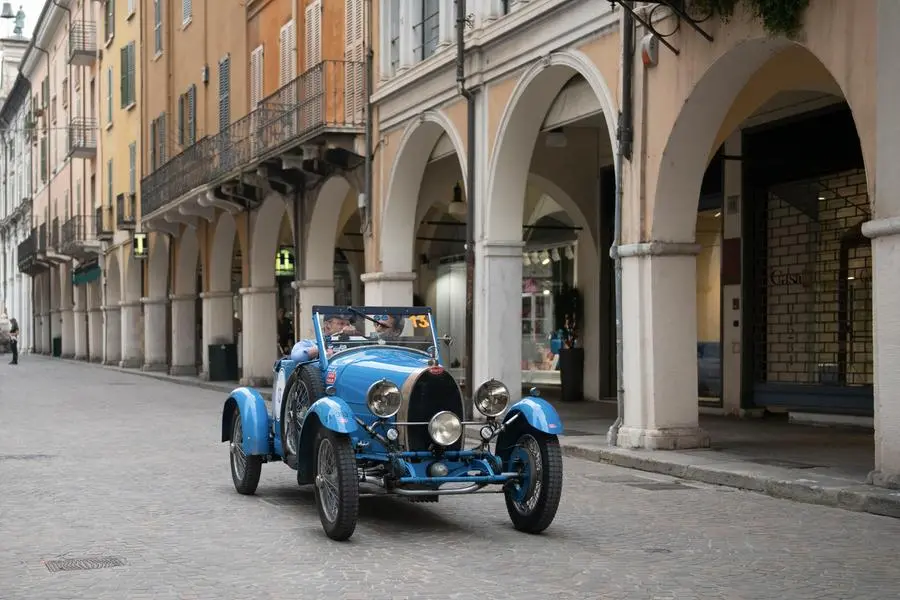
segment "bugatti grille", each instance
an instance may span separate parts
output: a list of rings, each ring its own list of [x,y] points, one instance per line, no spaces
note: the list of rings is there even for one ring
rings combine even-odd
[[[413,387],[409,399],[408,420],[415,422],[427,422],[437,413],[443,411],[451,411],[463,420],[463,402],[460,390],[453,377],[446,371],[440,374],[434,374],[424,370]],[[408,437],[409,450],[427,450],[432,443],[426,425],[409,426]],[[448,449],[456,450],[462,447],[462,438]]]

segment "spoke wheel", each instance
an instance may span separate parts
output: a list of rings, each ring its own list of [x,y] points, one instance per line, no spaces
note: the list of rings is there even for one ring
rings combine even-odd
[[[317,434],[315,445],[315,496],[320,520],[327,535],[334,540],[341,541],[348,539],[354,531],[358,517],[359,503],[359,486],[356,460],[348,437],[330,431],[322,427]]]
[[[518,530],[530,533],[539,533],[548,527],[555,517],[561,498],[563,471],[561,452],[557,436],[542,434],[536,431],[523,433],[518,439],[510,457],[509,470],[520,473],[523,477],[518,484],[508,486],[505,491],[506,506],[514,527]]]
[[[283,426],[283,440],[287,454],[297,456],[298,435],[307,411],[311,403],[308,387],[301,379],[296,379],[288,392],[288,396],[284,411]]]
[[[261,474],[262,462],[262,457],[253,455],[248,456],[244,453],[242,445],[243,440],[242,423],[239,409],[235,408],[232,419],[232,432],[230,446],[230,460],[232,477],[235,488],[241,494],[250,495],[254,494],[257,488]]]

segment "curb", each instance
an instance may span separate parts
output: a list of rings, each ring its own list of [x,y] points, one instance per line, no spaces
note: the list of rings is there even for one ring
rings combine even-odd
[[[666,451],[638,451],[615,448],[588,447],[561,437],[560,442],[563,455],[624,468],[666,475],[681,479],[755,492],[776,498],[895,518],[900,518],[900,492],[863,484],[851,485],[826,485],[809,478],[792,478],[789,469],[780,469],[785,477],[777,477],[758,473],[742,472],[722,466],[681,464],[676,459],[685,455],[666,456]],[[478,441],[478,435],[467,431],[467,437]]]

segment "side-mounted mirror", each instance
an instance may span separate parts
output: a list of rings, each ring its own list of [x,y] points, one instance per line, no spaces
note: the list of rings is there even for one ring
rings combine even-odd
[[[453,338],[449,335],[446,334],[437,338],[440,341],[442,341],[447,344],[448,347],[451,347],[453,344]]]

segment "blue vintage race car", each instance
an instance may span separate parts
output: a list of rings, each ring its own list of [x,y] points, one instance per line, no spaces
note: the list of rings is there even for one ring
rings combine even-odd
[[[466,402],[454,377],[442,366],[439,341],[429,307],[383,307],[313,306],[315,339],[298,355],[276,361],[272,402],[268,406],[258,390],[246,387],[235,388],[223,406],[222,441],[229,442],[233,483],[240,494],[253,494],[257,488],[263,462],[282,461],[297,471],[298,485],[313,484],[319,516],[327,536],[344,541],[356,530],[360,493],[395,494],[416,501],[437,501],[440,495],[492,492],[503,493],[511,520],[518,530],[535,533],[545,530],[555,517],[562,493],[562,458],[557,436],[564,430],[556,410],[532,389],[531,394],[509,407],[510,391],[496,379],[484,382],[474,392],[474,406],[486,419],[477,421],[466,417]],[[466,426],[477,429],[479,438],[472,449],[464,449]]]

